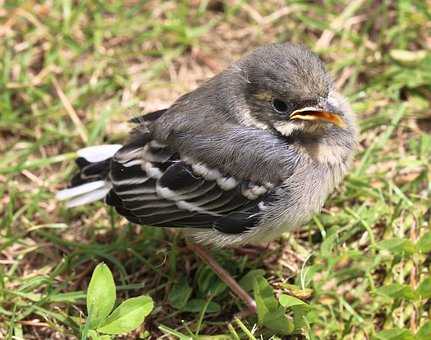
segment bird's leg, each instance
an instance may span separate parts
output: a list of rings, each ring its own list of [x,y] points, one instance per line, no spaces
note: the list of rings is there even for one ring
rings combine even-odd
[[[245,303],[251,313],[256,314],[256,303],[252,297],[247,293],[227,271],[219,265],[217,261],[202,247],[194,243],[188,243],[188,248],[194,252],[206,263],[207,263],[223,282]]]

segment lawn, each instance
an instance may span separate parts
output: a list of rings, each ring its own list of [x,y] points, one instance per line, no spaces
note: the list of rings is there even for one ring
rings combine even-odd
[[[97,143],[122,143],[130,127],[126,120],[140,113],[166,107],[180,95],[194,88],[254,47],[267,43],[289,41],[306,44],[326,62],[339,89],[348,97],[360,122],[360,146],[351,173],[326,203],[324,210],[302,229],[272,242],[264,252],[254,248],[212,250],[216,259],[245,286],[250,286],[250,278],[256,277],[251,294],[260,299],[265,293],[294,327],[292,339],[431,339],[431,122],[431,1],[282,1],[198,0],[180,1],[0,1],[0,264],[0,339],[78,339],[86,321],[86,291],[94,268],[102,261],[109,266],[117,287],[117,302],[140,295],[150,295],[155,307],[140,328],[119,338],[186,339],[282,339],[287,335],[260,317],[237,314],[245,307],[187,247],[180,232],[131,225],[100,203],[69,210],[55,200],[55,192],[64,187],[74,170],[74,150]],[[256,289],[257,280],[263,289]]]

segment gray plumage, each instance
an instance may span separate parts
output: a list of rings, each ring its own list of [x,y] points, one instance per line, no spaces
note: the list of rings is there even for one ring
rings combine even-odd
[[[222,246],[269,241],[286,231],[302,225],[321,209],[327,197],[340,182],[350,166],[357,141],[357,131],[354,117],[347,102],[335,89],[332,81],[319,58],[303,46],[288,44],[274,44],[260,47],[193,91],[179,98],[171,107],[134,120],[137,124],[128,142],[120,149],[110,147],[112,157],[92,161],[105,147],[83,156],[78,161],[81,171],[72,182],[72,188],[59,193],[61,199],[72,199],[72,205],[95,199],[108,189],[106,201],[132,222],[160,226],[183,227],[197,241]],[[79,187],[94,181],[104,181],[97,187],[98,195],[90,191],[83,194]]]

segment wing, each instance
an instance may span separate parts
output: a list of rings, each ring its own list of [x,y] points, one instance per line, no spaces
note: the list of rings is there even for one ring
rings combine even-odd
[[[152,140],[149,134],[136,135],[133,140],[118,151],[111,160],[109,178],[113,186],[106,199],[107,204],[114,206],[119,213],[134,223],[155,226],[170,227],[213,228],[225,233],[240,233],[255,226],[258,221],[261,203],[268,196],[271,189],[268,183],[266,186],[253,183],[245,179],[234,178],[215,169],[210,169],[204,164],[194,164],[192,160],[186,157],[182,158],[172,148]]]

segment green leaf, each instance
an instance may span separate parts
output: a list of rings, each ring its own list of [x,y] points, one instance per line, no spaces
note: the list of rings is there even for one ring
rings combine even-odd
[[[263,320],[266,315],[276,310],[278,305],[277,301],[274,296],[273,289],[263,277],[256,277],[254,283],[254,292],[257,308],[258,319],[261,324],[263,324]]]
[[[419,296],[417,292],[413,290],[410,286],[397,283],[396,283],[381,287],[377,289],[377,292],[383,295],[385,295],[395,299],[400,298],[412,301],[417,300]]]
[[[96,331],[107,334],[120,334],[129,332],[137,328],[144,320],[147,315],[149,315],[152,310],[154,305],[150,296],[140,296],[139,297],[131,298],[125,301],[118,306],[100,327],[98,327]]]
[[[221,281],[211,268],[207,266],[202,266],[198,272],[197,284],[200,292],[206,296],[210,294],[216,296],[223,292],[227,289],[227,285]]]
[[[423,253],[427,253],[431,252],[431,232],[428,232],[424,234],[417,243],[417,247],[419,251]]]
[[[431,321],[428,321],[420,328],[416,334],[416,339],[419,340],[426,340],[431,339]]]
[[[88,332],[88,336],[90,339],[97,340],[98,336],[97,332],[93,330],[89,330]]]
[[[377,334],[376,334],[375,338],[379,340],[415,340],[415,336],[409,330],[405,329],[401,329],[395,328],[397,329],[391,329],[382,331]]]
[[[263,325],[269,329],[279,334],[285,335],[289,335],[293,332],[295,328],[292,321],[289,320],[282,309],[279,309],[267,314],[263,319]]]
[[[301,332],[308,324],[308,327],[311,323],[315,323],[312,321],[313,314],[311,313],[312,311],[309,305],[303,305],[299,306],[299,305],[294,307],[293,312],[293,321],[295,329],[295,332]]]
[[[188,303],[182,309],[182,311],[188,312],[192,312],[196,313],[201,312],[207,303],[208,302],[204,299],[192,299],[188,301]],[[218,313],[222,310],[219,304],[211,301],[212,302],[209,302],[207,307],[206,309],[206,313]]]
[[[114,281],[110,270],[106,264],[100,262],[96,267],[92,275],[87,292],[87,305],[89,329],[95,329],[104,321],[111,311],[115,303],[116,297],[116,290]]]
[[[175,336],[176,337],[180,340],[193,340],[193,338],[191,336],[183,334],[178,331],[168,327],[168,326],[163,325],[159,325],[159,327],[158,327],[163,333]]]
[[[258,323],[280,334],[286,335],[291,334],[294,329],[293,322],[288,319],[285,314],[284,308],[279,304],[274,295],[273,289],[266,280],[266,279],[260,276],[256,276],[254,279],[254,285],[253,287],[254,295],[257,307]]]
[[[89,338],[92,340],[109,340],[112,338],[108,335],[101,335],[96,332],[97,331],[91,330],[88,333]]]
[[[286,308],[290,308],[296,306],[308,306],[308,304],[297,298],[289,295],[283,294],[281,294],[279,298],[279,301],[282,306]]]
[[[299,330],[305,326],[305,320],[304,318],[311,308],[308,304],[297,298],[286,294],[280,294],[279,301],[282,306],[289,309],[293,312],[293,321],[295,330]]]
[[[188,285],[187,279],[184,277],[180,279],[180,280],[171,290],[169,294],[168,299],[169,303],[175,308],[182,310],[186,305],[190,297],[192,292],[192,288]]]
[[[253,291],[254,283],[256,278],[259,277],[264,277],[265,273],[265,271],[261,269],[257,269],[255,270],[251,270],[240,279],[239,284],[244,290],[248,292]]]
[[[428,277],[421,282],[417,289],[417,293],[419,293],[420,294],[422,298],[426,299],[431,298],[431,277]]]
[[[412,254],[416,252],[416,247],[412,241],[408,239],[403,239],[393,238],[395,239],[384,240],[377,243],[377,247],[380,249],[386,250],[390,252],[395,255]]]

